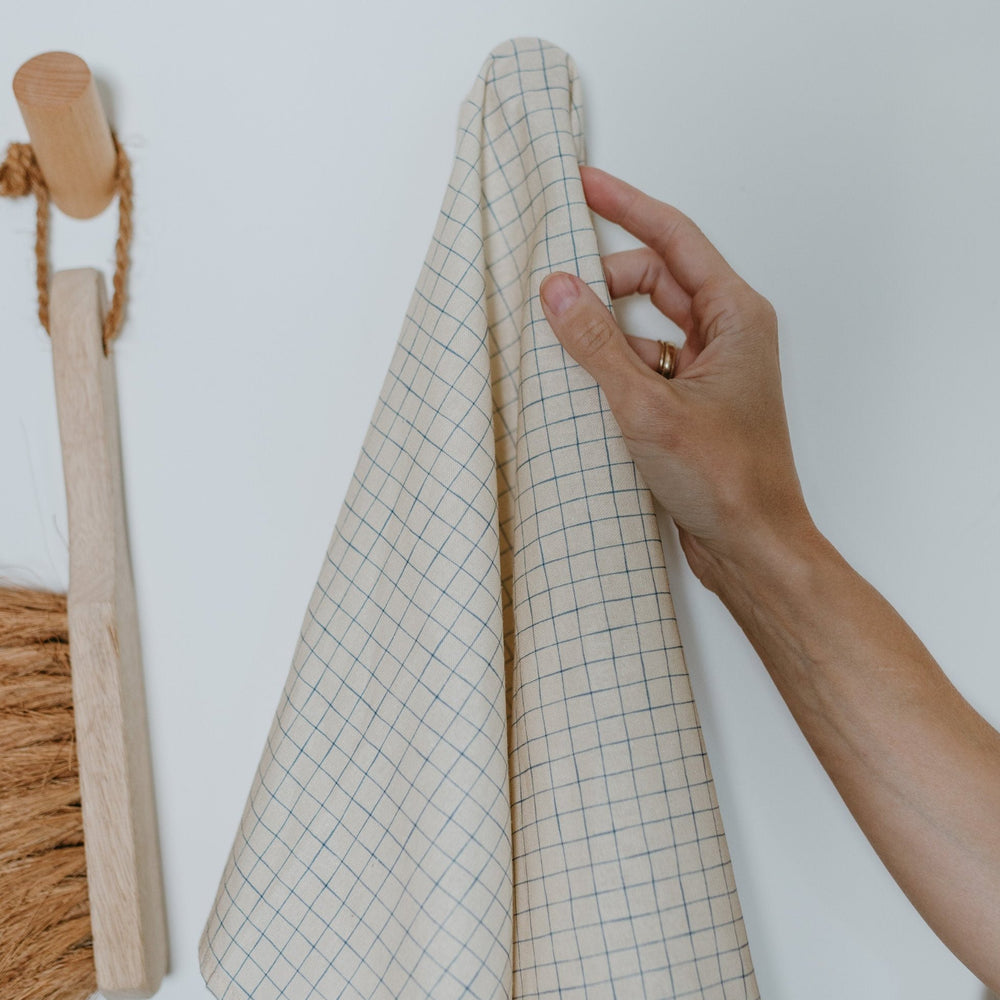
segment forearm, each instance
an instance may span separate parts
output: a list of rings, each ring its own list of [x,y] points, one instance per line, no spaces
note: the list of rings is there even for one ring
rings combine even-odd
[[[861,827],[902,889],[945,943],[992,989],[1000,989],[1000,735],[965,701],[894,609],[844,561],[827,541],[810,526],[794,541],[761,542],[740,560],[712,565],[711,584],[751,640],[801,729]]]

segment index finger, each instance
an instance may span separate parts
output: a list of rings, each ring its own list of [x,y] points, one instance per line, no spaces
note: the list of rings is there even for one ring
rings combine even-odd
[[[692,297],[708,279],[734,276],[732,270],[719,252],[692,220],[674,207],[655,199],[608,173],[593,167],[581,167],[581,176],[588,204],[597,214],[621,226],[657,252],[682,288]]]

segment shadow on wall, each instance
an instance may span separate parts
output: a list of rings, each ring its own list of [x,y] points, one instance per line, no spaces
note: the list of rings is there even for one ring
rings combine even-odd
[[[115,91],[113,86],[102,77],[94,73],[94,81],[104,110],[112,129],[114,129],[116,120],[115,111]]]

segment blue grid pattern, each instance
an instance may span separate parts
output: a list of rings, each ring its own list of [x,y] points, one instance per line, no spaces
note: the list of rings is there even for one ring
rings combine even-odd
[[[436,230],[307,614],[294,661],[201,944],[202,969],[211,991],[222,1000],[289,998],[700,998],[748,1000],[759,998],[713,785],[678,637],[653,507],[599,389],[557,343],[540,309],[538,285],[554,269],[574,270],[608,301],[596,240],[580,181],[584,128],[576,69],[564,51],[537,39],[516,39],[493,50],[462,109],[454,168]]]

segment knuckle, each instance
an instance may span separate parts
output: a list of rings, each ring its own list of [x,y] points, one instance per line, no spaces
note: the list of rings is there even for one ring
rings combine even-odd
[[[661,256],[652,249],[644,248],[642,252],[642,272],[638,283],[637,292],[643,295],[652,295],[656,290],[658,285],[664,278],[666,274]]]
[[[762,326],[769,330],[773,330],[777,328],[777,314],[773,305],[770,300],[763,296],[758,294],[757,296],[758,300],[759,316]]]
[[[708,279],[699,291],[692,305],[692,311],[703,330],[713,337],[717,335],[750,332],[771,333],[777,330],[777,319],[776,312],[771,302],[736,275]]]
[[[692,303],[692,311],[699,326],[711,337],[732,332],[741,325],[740,320],[742,311],[738,296],[740,291],[732,277],[710,277],[699,289]]]
[[[615,330],[615,325],[610,313],[593,310],[589,310],[577,318],[574,324],[574,337],[577,347],[582,359],[590,359],[600,355],[604,352],[614,336]]]
[[[742,279],[739,279],[739,287],[737,291],[737,301],[741,312],[746,316],[748,323],[756,327],[765,328],[776,325],[776,313],[771,302]]]
[[[698,232],[697,228],[692,221],[674,208],[668,215],[659,238],[662,246],[668,254],[679,241],[681,241],[693,231]]]

